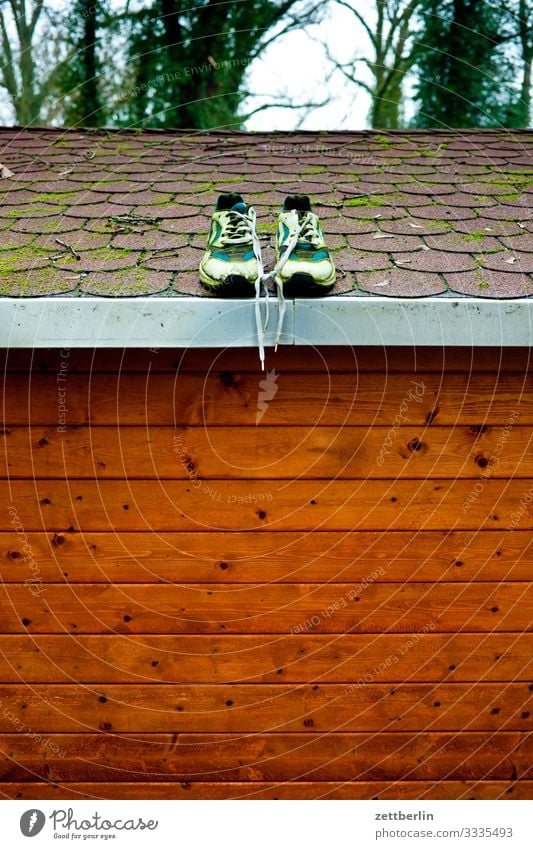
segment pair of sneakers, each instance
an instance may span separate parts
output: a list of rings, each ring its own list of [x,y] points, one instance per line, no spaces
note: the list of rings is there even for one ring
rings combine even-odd
[[[264,337],[269,317],[268,297],[270,279],[275,281],[278,297],[278,324],[275,340],[276,349],[282,333],[285,310],[285,297],[326,294],[335,284],[335,268],[323,237],[318,218],[312,210],[309,197],[301,195],[287,197],[279,214],[277,231],[274,268],[265,275],[260,242],[256,229],[256,211],[245,203],[241,195],[229,193],[219,196],[212,218],[207,247],[199,268],[200,279],[207,290],[215,295],[229,297],[252,297],[255,293],[255,319],[261,367],[265,369]],[[264,322],[261,315],[261,292],[263,287],[265,292],[266,314]]]
[[[240,194],[221,194],[218,199],[212,218],[206,251],[200,263],[200,278],[204,287],[214,295],[228,297],[252,297],[263,284],[268,295],[268,280],[273,279],[282,295],[290,297],[325,294],[332,288],[335,282],[335,268],[325,243],[318,218],[312,209],[308,196],[300,195],[287,197],[279,214],[277,226],[274,269],[264,275],[260,243],[257,235],[255,210],[246,204]]]

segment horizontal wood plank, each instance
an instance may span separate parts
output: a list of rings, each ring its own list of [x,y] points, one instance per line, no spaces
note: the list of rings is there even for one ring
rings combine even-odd
[[[156,427],[147,428],[80,427],[58,432],[57,428],[15,426],[0,433],[0,477],[42,479],[63,477],[82,478],[146,478],[191,480],[226,479],[330,479],[465,478],[471,479],[533,477],[533,430],[529,427],[486,426],[481,434],[476,427],[397,427],[392,432],[382,427],[254,427],[178,428]]]
[[[256,350],[186,351],[0,351],[6,377],[0,477],[9,478],[0,501],[0,736],[2,793],[7,798],[532,798],[533,598],[530,575],[533,394],[529,349],[403,349],[298,348],[267,352],[267,374],[259,372]]]
[[[70,479],[45,481],[12,481],[0,493],[0,529],[6,531],[21,526],[25,532],[42,530],[63,532],[69,529],[88,531],[219,531],[273,530],[278,531],[428,530],[533,529],[533,512],[529,506],[533,498],[533,489],[529,480],[485,480],[477,492],[475,483],[467,480],[331,481],[222,480],[200,481],[91,481]]]
[[[295,780],[358,781],[425,780],[502,780],[531,779],[533,775],[533,735],[519,732],[464,732],[459,741],[455,733],[385,733],[379,734],[299,734],[235,735],[191,734],[131,735],[99,734],[51,734],[39,740],[23,734],[0,734],[0,780],[12,782],[41,779],[52,781],[199,781],[282,781]]]
[[[530,375],[523,373],[436,374],[423,372],[415,375],[411,373],[285,373],[264,386],[265,373],[181,373],[175,376],[158,373],[93,375],[65,373],[64,378],[54,374],[7,374],[3,385],[5,426],[28,423],[61,427],[91,423],[97,425],[209,425],[286,425],[290,426],[363,425],[397,427],[401,424],[419,425],[504,425],[519,420],[522,427],[533,423],[533,392]]]
[[[530,348],[491,347],[487,348],[429,346],[425,347],[401,346],[390,348],[374,346],[329,346],[316,348],[311,346],[281,346],[276,353],[271,347],[266,349],[266,369],[279,371],[383,371],[387,372],[410,371],[524,371],[532,368],[533,362]],[[198,349],[153,348],[149,349],[104,349],[56,348],[52,349],[0,349],[0,368],[4,371],[28,371],[57,373],[65,361],[69,371],[93,372],[192,371],[207,373],[211,371],[232,370],[260,372],[256,348]]]
[[[491,781],[479,780],[449,781],[445,780],[429,781],[344,781],[334,782],[316,781],[264,782],[226,782],[170,781],[160,782],[129,782],[125,781],[93,782],[5,782],[0,785],[0,798],[13,799],[54,799],[69,800],[92,799],[177,799],[181,800],[250,799],[292,799],[303,800],[336,799],[343,800],[366,799],[427,799],[482,800],[515,799],[531,800],[533,796],[533,781]]]
[[[533,633],[475,633],[441,634],[430,632],[411,634],[370,634],[321,635],[309,633],[272,636],[246,634],[238,635],[136,635],[131,633],[116,635],[30,635],[0,635],[0,681],[7,683],[121,683],[144,684],[169,683],[265,683],[410,682],[531,682],[533,678]]]
[[[139,633],[347,633],[377,633],[389,631],[394,633],[471,631],[524,632],[530,630],[533,622],[533,587],[532,583],[422,584],[411,582],[407,584],[369,584],[360,587],[349,584],[279,585],[156,585],[128,584],[118,585],[54,585],[38,587],[18,584],[5,585],[0,588],[0,619],[4,633]]]
[[[510,581],[530,580],[533,537],[529,531],[421,531],[416,533],[399,531],[374,532],[358,531],[345,533],[316,531],[306,534],[296,532],[232,533],[107,533],[21,532],[15,514],[11,530],[0,534],[0,580],[5,583],[38,582],[101,583],[150,583],[167,582],[186,583],[321,582],[342,581],[360,584],[372,574],[375,581]]]
[[[27,727],[38,733],[85,732],[147,733],[174,732],[199,733],[209,729],[210,733],[328,732],[441,731],[531,731],[533,727],[533,693],[526,683],[442,684],[403,684],[393,685],[357,684],[321,684],[296,685],[274,684],[116,685],[87,686],[65,685],[0,685],[0,733]]]

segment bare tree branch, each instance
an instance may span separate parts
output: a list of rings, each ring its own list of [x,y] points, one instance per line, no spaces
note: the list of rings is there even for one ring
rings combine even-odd
[[[347,80],[364,90],[371,96],[370,120],[373,127],[393,128],[398,126],[402,96],[402,84],[406,75],[415,62],[417,53],[414,42],[416,14],[423,0],[374,0],[375,26],[371,28],[358,6],[363,2],[368,8],[368,0],[334,0],[338,5],[351,11],[370,41],[371,55],[367,57],[355,56],[348,62],[335,59],[328,45],[323,45],[329,60],[335,68],[341,72]],[[357,64],[363,64],[368,68],[372,76],[372,83],[361,80],[355,72]]]
[[[263,104],[253,109],[246,114],[240,116],[240,120],[245,121],[254,115],[269,109],[277,108],[288,109],[295,111],[306,109],[306,110],[320,108],[328,104],[329,102],[329,97],[326,97],[324,100],[317,102],[310,101],[298,104],[293,102],[281,102],[277,101],[272,103]],[[259,95],[254,93],[253,97],[271,96],[269,95]]]
[[[17,95],[17,87],[12,50],[10,44],[6,26],[3,12],[0,12],[0,22],[1,38],[3,55],[0,55],[0,60],[2,64],[2,83],[8,92],[13,102],[15,102]]]
[[[34,39],[43,8],[44,0],[4,0],[3,5],[9,8],[10,16],[17,35],[17,44],[14,50],[11,43],[13,40],[4,10],[0,11],[0,31],[1,49],[0,60],[3,65],[1,72],[2,85],[8,92],[15,112],[16,120],[21,124],[29,124],[38,117],[39,110],[48,92],[45,86],[37,81],[37,68]]]
[[[361,13],[350,3],[345,0],[336,0],[338,5],[348,9],[357,19],[359,23],[363,26],[372,44],[376,47],[376,37],[374,33],[370,27]]]

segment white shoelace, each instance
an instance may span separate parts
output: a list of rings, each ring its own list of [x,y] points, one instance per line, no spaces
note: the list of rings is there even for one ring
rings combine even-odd
[[[281,337],[286,310],[286,302],[283,291],[283,284],[280,274],[303,233],[310,242],[316,234],[316,226],[315,219],[308,214],[303,217],[301,221],[297,221],[294,232],[287,243],[284,253],[279,258],[272,270],[265,274],[260,241],[256,229],[256,212],[251,206],[246,215],[236,210],[231,210],[231,216],[242,220],[238,222],[228,221],[229,234],[225,234],[225,241],[234,244],[240,243],[247,234],[251,234],[253,251],[258,265],[258,276],[255,283],[255,319],[261,369],[264,370],[265,364],[264,338],[269,319],[269,294],[268,283],[272,279],[276,282],[278,305],[278,322],[275,340],[275,352]],[[264,323],[261,314],[261,291],[264,287],[266,307]]]
[[[266,314],[264,324],[261,315],[261,290],[265,276],[260,241],[256,229],[256,212],[251,206],[245,215],[237,210],[229,210],[227,230],[224,234],[224,242],[232,244],[239,244],[245,242],[248,235],[252,236],[252,249],[257,262],[258,274],[255,284],[255,318],[261,367],[264,371],[265,354],[264,349],[264,335],[268,322],[269,315],[268,292],[268,287],[265,287],[266,295]]]
[[[287,243],[283,255],[280,256],[272,271],[263,277],[263,282],[268,293],[268,281],[273,278],[277,287],[278,310],[278,323],[275,341],[275,346],[274,350],[277,351],[283,328],[284,319],[286,312],[286,302],[283,290],[283,282],[281,278],[281,272],[296,246],[301,237],[312,243],[319,242],[320,238],[317,229],[317,219],[315,215],[309,212],[304,215],[300,221],[297,211],[295,211],[294,231]]]
[[[283,291],[283,283],[280,275],[282,270],[294,249],[301,234],[302,224],[297,224],[294,232],[287,243],[286,249],[275,265],[273,270],[263,277],[263,282],[268,293],[268,280],[274,279],[277,289],[278,311],[278,322],[275,340],[275,346],[274,350],[277,351],[278,345],[281,337],[286,310],[286,302]]]

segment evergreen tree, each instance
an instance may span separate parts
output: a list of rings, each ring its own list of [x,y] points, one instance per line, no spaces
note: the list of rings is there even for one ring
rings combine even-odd
[[[65,124],[98,127],[106,124],[106,111],[102,107],[102,64],[98,41],[101,29],[104,24],[104,14],[100,0],[75,0],[70,13],[64,23],[65,38],[69,47],[69,60],[63,69],[57,84],[59,94],[63,99],[63,119]]]
[[[533,6],[526,0],[515,0],[511,5],[510,12],[517,24],[522,65],[522,73],[520,83],[520,93],[516,107],[516,125],[529,128],[531,119],[531,111],[533,56]]]
[[[414,123],[418,127],[483,127],[515,124],[520,121],[517,112],[516,73],[506,54],[506,46],[515,35],[506,9],[489,0],[423,0],[424,29],[420,35],[419,53],[417,61],[418,82],[415,91],[415,98],[418,108]]]

